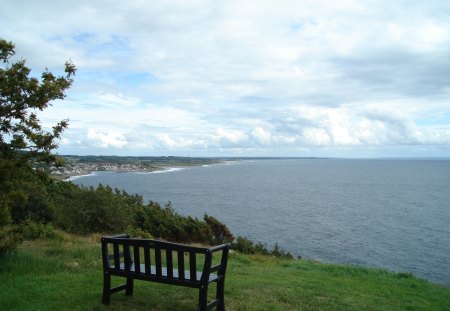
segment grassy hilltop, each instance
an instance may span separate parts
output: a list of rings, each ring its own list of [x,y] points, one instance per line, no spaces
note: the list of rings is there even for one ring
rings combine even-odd
[[[225,295],[227,310],[403,310],[450,310],[450,289],[415,277],[410,274],[392,273],[382,270],[338,265],[324,264],[302,260],[284,259],[258,255],[243,255],[233,252],[230,256]],[[50,238],[25,241],[16,252],[3,255],[0,260],[0,310],[176,310],[196,310],[197,290],[141,281],[135,281],[135,292],[133,297],[127,297],[122,293],[113,294],[110,307],[106,307],[101,304],[102,283],[102,272],[99,234],[82,237],[57,231]],[[118,278],[115,283],[122,283]]]

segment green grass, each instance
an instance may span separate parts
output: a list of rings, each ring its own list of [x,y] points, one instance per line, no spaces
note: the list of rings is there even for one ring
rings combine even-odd
[[[285,260],[268,257],[230,254],[229,266],[227,274],[225,297],[227,310],[405,310],[450,310],[450,288],[440,286],[404,273],[391,273],[384,270],[338,265],[324,264],[301,260]],[[140,281],[135,281],[134,297],[129,297],[120,292],[112,295],[110,307],[101,305],[102,283],[102,272],[99,236],[79,237],[61,233],[59,239],[29,241],[24,243],[17,252],[0,257],[0,310],[184,310],[196,310],[198,292],[192,289]],[[119,279],[113,279],[116,284],[124,283]]]

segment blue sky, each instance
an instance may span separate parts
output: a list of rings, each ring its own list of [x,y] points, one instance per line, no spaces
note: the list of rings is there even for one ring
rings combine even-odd
[[[449,157],[450,150],[450,3],[446,1],[203,1],[15,1],[1,0],[0,5],[0,26],[2,37],[15,43],[17,57],[25,59],[36,75],[47,67],[54,72],[60,72],[66,60],[71,59],[78,69],[74,84],[64,101],[59,101],[38,116],[48,129],[59,120],[69,118],[70,127],[63,135],[58,152],[62,154],[224,156],[321,156],[356,157]]]

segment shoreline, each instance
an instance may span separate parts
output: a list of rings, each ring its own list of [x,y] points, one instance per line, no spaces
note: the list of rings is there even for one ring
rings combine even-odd
[[[64,176],[61,176],[61,179],[65,181],[70,181],[85,177],[94,176],[95,176],[97,172],[108,172],[121,174],[122,173],[136,173],[147,174],[164,172],[164,171],[172,169],[173,168],[151,168],[153,169],[132,170],[95,170],[77,173],[78,174],[72,174]]]
[[[159,173],[172,172],[193,167],[205,167],[222,164],[229,165],[236,161],[222,160],[216,160],[212,161],[206,159],[202,161],[191,162],[187,160],[183,161],[173,161],[173,163],[135,163],[126,163],[100,162],[81,163],[79,162],[71,163],[61,172],[57,172],[52,174],[53,177],[64,181],[71,181],[76,179],[95,175],[98,172],[130,173],[137,173],[146,174]]]

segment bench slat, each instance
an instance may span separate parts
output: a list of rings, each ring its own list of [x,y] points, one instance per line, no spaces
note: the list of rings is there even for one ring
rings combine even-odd
[[[172,278],[173,276],[173,263],[172,250],[166,249],[166,264],[168,273],[168,277]]]
[[[150,266],[150,273],[144,273],[145,269],[145,265],[141,264],[139,268],[137,268],[134,263],[130,268],[129,272],[138,274],[145,278],[146,276],[158,278],[156,270],[156,266]],[[159,278],[164,279],[168,278],[173,279],[180,279],[180,274],[177,268],[172,269],[172,273],[173,277],[169,277],[170,273],[166,267],[161,267],[161,275]],[[208,282],[212,282],[217,280],[221,278],[217,274],[211,273],[209,277]],[[195,271],[196,277],[196,281],[191,282],[199,283],[201,279],[202,275],[202,271]],[[184,280],[191,281],[191,275],[190,271],[184,271]],[[124,264],[121,264],[119,271],[125,271]],[[138,273],[136,269],[139,269],[142,272]]]
[[[120,259],[119,244],[115,243],[116,244],[113,244],[114,265],[116,269],[120,266]]]
[[[150,274],[151,270],[150,269],[151,264],[150,253],[150,247],[147,245],[145,245],[144,248],[144,255],[145,269],[145,273]]]
[[[179,272],[178,277],[180,280],[184,280],[185,278],[184,258],[184,252],[182,251],[178,251],[178,270]]]
[[[141,272],[140,267],[141,269],[140,260],[140,250],[139,252],[140,247],[138,246],[134,246],[134,265],[137,273],[139,273]]]
[[[190,273],[190,280],[192,281],[196,281],[196,275],[197,277],[196,268],[196,253],[191,251],[190,253],[189,251],[189,255]]]
[[[161,256],[161,248],[155,245],[155,259],[156,271],[156,275],[160,277],[161,276],[162,276]]]
[[[132,262],[131,264],[130,246],[125,244],[123,245],[124,255],[125,271],[130,271],[131,266]]]

